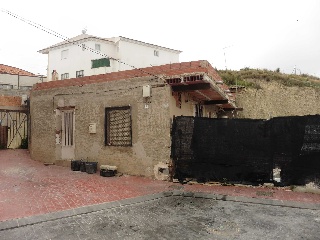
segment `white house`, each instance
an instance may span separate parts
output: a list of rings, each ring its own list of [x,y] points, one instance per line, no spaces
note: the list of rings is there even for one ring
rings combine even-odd
[[[36,75],[27,71],[14,67],[2,64],[0,64],[0,89],[16,89],[27,90],[31,89],[34,84],[47,81],[46,80],[46,76],[38,75]]]
[[[47,71],[48,81],[53,80],[57,80],[102,74],[119,71],[128,70],[135,68],[141,68],[179,62],[179,55],[181,51],[155,45],[123,37],[102,38],[86,34],[83,30],[83,34],[38,51],[43,54],[48,54],[48,66]]]

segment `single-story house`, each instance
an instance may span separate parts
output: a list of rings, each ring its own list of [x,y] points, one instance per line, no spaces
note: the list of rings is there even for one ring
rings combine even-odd
[[[170,133],[172,120],[176,116],[220,117],[237,110],[234,93],[225,85],[213,67],[206,61],[192,61],[123,71],[84,77],[40,83],[36,84],[31,91],[30,102],[31,134],[29,147],[32,158],[36,160],[66,166],[70,164],[70,160],[97,161],[99,165],[104,164],[117,166],[119,172],[163,179],[168,177],[168,165],[170,165],[170,156],[171,138]]]

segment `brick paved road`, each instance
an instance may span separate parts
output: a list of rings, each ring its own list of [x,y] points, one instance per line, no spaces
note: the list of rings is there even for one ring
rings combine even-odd
[[[163,191],[167,189],[170,184],[168,182],[156,181],[150,179],[138,177],[128,176],[106,178],[98,176],[100,174],[89,174],[82,172],[72,171],[68,168],[53,165],[45,166],[42,163],[31,160],[27,151],[23,150],[1,150],[0,155],[0,221],[28,216],[41,214],[105,202],[114,201],[127,198],[131,198],[139,196]]]
[[[178,189],[185,191],[213,193],[231,196],[239,196],[296,201],[304,203],[320,203],[320,195],[293,192],[282,189],[274,189],[255,187],[210,186],[202,185],[183,185],[149,179],[140,177],[128,176],[106,178],[98,176],[100,174],[88,174],[81,172],[73,172],[68,168],[56,166],[45,166],[40,162],[33,161],[26,150],[0,150],[0,221],[36,215],[70,209],[79,207],[141,196],[169,190]]]

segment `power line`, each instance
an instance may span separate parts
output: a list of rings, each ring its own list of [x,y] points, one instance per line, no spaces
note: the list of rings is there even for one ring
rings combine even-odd
[[[77,43],[70,41],[70,38],[68,38],[57,32],[46,27],[42,25],[31,21],[20,16],[5,9],[1,9],[1,12],[3,12],[9,15],[34,27],[54,36],[66,41],[74,45]],[[138,68],[134,66],[115,58],[108,56],[108,55],[89,47],[85,46],[84,47],[81,43],[76,45],[84,49],[92,52],[106,58],[116,61],[121,64],[126,65],[132,68],[140,71],[156,78],[157,79],[159,79],[159,77],[140,68]]]

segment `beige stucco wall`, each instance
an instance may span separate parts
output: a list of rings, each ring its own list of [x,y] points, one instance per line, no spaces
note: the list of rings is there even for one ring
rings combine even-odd
[[[242,118],[263,119],[267,119],[279,116],[292,116],[296,115],[298,116],[320,114],[320,89],[308,87],[287,87],[272,81],[270,82],[258,82],[262,89],[246,89],[239,93],[236,101],[237,105],[244,108],[243,112],[238,112],[238,117]]]
[[[30,150],[32,158],[39,161],[46,162],[61,163],[61,145],[56,143],[55,135],[59,120],[56,116],[55,111],[59,105],[70,106],[75,106],[75,159],[82,159],[90,161],[97,161],[101,164],[116,165],[119,172],[136,175],[151,176],[155,175],[153,167],[160,162],[165,163],[170,161],[170,113],[169,109],[170,87],[165,85],[161,82],[155,80],[149,81],[150,78],[137,78],[131,81],[127,80],[112,81],[105,83],[98,83],[86,85],[81,87],[77,86],[33,91],[31,94],[31,143]],[[104,145],[104,138],[105,108],[116,106],[127,106],[131,105],[132,121],[132,133],[133,147],[113,147]],[[146,84],[152,84],[152,97],[146,101],[142,96],[142,86]],[[96,123],[97,129],[97,133],[93,134],[89,134],[89,123]]]

